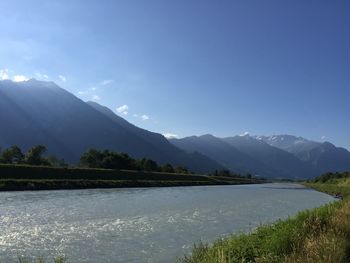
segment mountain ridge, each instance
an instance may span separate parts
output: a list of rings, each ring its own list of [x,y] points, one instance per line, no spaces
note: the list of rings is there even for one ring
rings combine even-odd
[[[325,172],[332,172],[350,170],[350,152],[341,147],[337,147],[329,142],[317,142],[291,135],[253,136],[235,136],[219,138],[207,133],[201,136],[192,136],[179,139],[166,139],[163,135],[140,128],[130,123],[106,107],[94,102],[85,102],[52,82],[39,81],[32,79],[24,82],[0,81],[0,122],[5,124],[4,128],[0,130],[0,147],[4,148],[16,144],[25,149],[37,144],[45,144],[51,153],[64,158],[71,163],[76,163],[82,153],[90,148],[105,149],[128,153],[135,158],[150,158],[161,164],[170,163],[174,165],[181,165],[197,172],[208,173],[218,169],[228,169],[234,172],[243,173],[250,173],[271,178],[292,178],[296,179],[309,178]]]
[[[71,163],[77,163],[81,154],[90,148],[114,150],[120,152],[125,152],[136,158],[150,158],[162,164],[168,162],[174,165],[182,165],[198,172],[209,172],[223,167],[202,154],[188,154],[168,143],[162,135],[153,135],[163,141],[162,145],[167,149],[161,151],[149,142],[126,128],[126,123],[114,121],[108,116],[102,113],[65,90],[53,83],[34,80],[24,82],[0,81],[0,123],[6,123],[7,128],[0,131],[0,144],[3,148],[16,144],[25,149],[37,144],[45,144],[51,153],[65,159]],[[140,129],[140,133],[151,133]],[[168,156],[164,156],[164,151],[168,152]]]

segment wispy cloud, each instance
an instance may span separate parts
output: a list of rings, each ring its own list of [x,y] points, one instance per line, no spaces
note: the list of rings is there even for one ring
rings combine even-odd
[[[150,117],[148,115],[144,114],[140,117],[142,121],[146,121],[150,119]]]
[[[121,114],[126,115],[128,114],[129,107],[127,105],[123,105],[119,107],[117,107],[116,111]]]
[[[25,76],[21,75],[16,75],[13,77],[13,81],[17,82],[21,82],[29,80],[30,79]]]
[[[115,81],[111,79],[107,79],[102,81],[97,84],[92,84],[89,88],[85,90],[81,90],[76,93],[79,95],[84,96],[92,98],[92,100],[100,100],[101,98],[97,95],[94,93],[98,93],[99,90]],[[62,81],[66,81],[66,78],[63,76],[61,75],[59,76]],[[126,112],[125,116],[127,114]]]
[[[48,75],[44,74],[39,73],[41,72],[36,72],[35,74],[36,78],[41,79],[45,79],[45,80],[49,79]]]
[[[246,136],[250,134],[248,131],[245,132],[239,135],[240,136]]]
[[[101,86],[105,86],[110,84],[114,82],[114,80],[108,79],[106,80],[104,80],[100,82],[100,84]]]
[[[145,114],[140,115],[138,114],[133,114],[133,117],[137,118],[143,121],[147,121],[150,120],[150,116]]]
[[[67,79],[66,76],[62,75],[60,75],[58,76],[61,81],[66,82]]]
[[[0,72],[0,80],[4,80],[9,79],[8,69],[6,67],[5,69],[1,69]]]
[[[327,137],[323,135],[321,138],[321,140],[325,140]]]
[[[168,139],[172,139],[180,137],[176,134],[170,133],[163,133],[163,136]]]
[[[92,100],[97,101],[101,100],[101,98],[97,95],[93,95],[92,98]]]
[[[20,82],[29,80],[29,78],[23,75],[14,75],[13,76],[14,72],[10,72],[13,74],[10,74],[8,69],[6,67],[5,69],[1,69],[0,72],[0,80],[12,79],[12,80],[16,82]]]

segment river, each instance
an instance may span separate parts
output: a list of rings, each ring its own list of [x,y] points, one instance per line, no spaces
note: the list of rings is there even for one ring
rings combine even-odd
[[[189,252],[194,243],[201,241],[209,242],[232,233],[251,230],[263,223],[267,223],[296,214],[298,211],[320,206],[334,200],[331,196],[294,184],[263,184],[257,185],[181,187],[161,188],[98,189],[90,190],[8,192],[0,192],[0,262],[17,262],[18,255],[51,257],[55,255],[65,255],[70,262],[174,262],[177,257]]]

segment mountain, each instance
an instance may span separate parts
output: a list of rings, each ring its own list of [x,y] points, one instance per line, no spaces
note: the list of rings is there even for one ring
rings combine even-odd
[[[272,146],[279,148],[288,152],[295,155],[299,159],[308,163],[313,167],[318,174],[329,172],[341,172],[350,170],[350,152],[343,148],[337,147],[329,142],[325,142],[323,143],[311,141],[304,138],[290,135],[275,135],[271,136],[256,136],[257,139],[263,141]]]
[[[161,153],[162,153],[163,162],[170,162],[166,160],[175,160],[178,165],[182,164],[187,167],[195,167],[197,171],[202,169],[201,166],[205,167],[204,168],[203,172],[211,172],[217,169],[224,169],[224,167],[215,161],[212,160],[206,156],[196,152],[184,154],[184,152],[169,142],[163,135],[146,130],[138,127],[130,123],[116,114],[107,107],[101,105],[95,102],[90,101],[86,103],[92,107],[112,120],[112,121],[126,129],[129,133],[141,138],[148,143],[155,149]]]
[[[162,164],[168,162],[174,165],[183,165],[194,171],[201,172],[209,172],[223,167],[209,158],[198,153],[188,154],[169,143],[162,135],[141,129],[129,123],[106,108],[95,103],[86,103],[52,82],[39,81],[32,79],[24,82],[13,82],[8,80],[0,81],[0,122],[4,128],[0,129],[0,147],[4,148],[15,144],[27,149],[33,145],[42,144],[48,148],[50,153],[66,159],[69,163],[76,163],[82,153],[90,148],[103,149],[108,149],[120,152],[125,152],[136,158],[148,157]]]
[[[49,153],[65,159],[70,163],[77,163],[81,154],[90,148],[107,149],[119,152],[125,152],[136,158],[150,158],[161,164],[168,163],[185,166],[193,171],[206,173],[219,169],[229,169],[234,172],[245,173],[251,173],[271,178],[308,178],[326,172],[332,172],[350,170],[350,152],[343,148],[335,146],[328,142],[321,143],[290,135],[256,136],[236,136],[225,138],[218,138],[212,135],[194,136],[181,139],[173,139],[169,141],[160,134],[148,131],[131,124],[107,108],[94,102],[86,103],[52,82],[45,82],[32,79],[24,82],[0,81],[0,121],[2,125],[0,131],[0,148],[4,148],[14,145],[18,145],[25,150],[37,144],[43,144],[49,149]]]
[[[241,151],[240,151],[224,140],[208,134],[209,135],[187,137],[182,139],[170,139],[170,142],[189,153],[194,152],[198,152],[203,154],[218,162],[222,165],[231,170],[235,172],[242,173],[249,173],[260,174],[265,176],[267,175],[270,177],[277,174],[273,170],[253,157]]]
[[[274,135],[272,136],[255,136],[256,139],[263,141],[268,144],[275,147],[291,153],[294,154],[311,150],[321,144],[321,143],[316,142],[300,137],[298,137],[290,135]]]
[[[274,171],[275,175],[286,178],[305,178],[314,176],[318,175],[311,165],[309,163],[299,159],[293,154],[273,146],[272,146],[265,142],[248,135],[243,136],[235,136],[222,139],[233,146],[240,151],[254,158],[260,162],[264,164]]]
[[[303,138],[290,135],[258,136],[236,136],[224,138],[218,138],[211,135],[198,136],[187,137],[182,139],[171,139],[170,142],[187,152],[199,152],[211,158],[232,171],[242,173],[251,173],[271,178],[287,178],[296,179],[311,178],[326,172],[345,171],[350,169],[350,154],[346,149],[337,147],[328,142],[322,143],[311,141]]]

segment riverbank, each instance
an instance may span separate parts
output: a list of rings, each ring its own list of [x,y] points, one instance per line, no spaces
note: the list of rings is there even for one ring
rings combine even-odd
[[[256,184],[265,182],[265,181],[253,178],[235,177],[219,177],[188,174],[162,173],[141,171],[113,170],[103,169],[65,168],[57,168],[37,166],[11,165],[0,165],[0,191],[46,190],[73,189],[108,188],[153,187],[195,186],[212,185],[224,185],[247,184]]]
[[[319,180],[307,183],[306,185],[316,190],[328,193],[334,195],[341,195],[343,200],[339,201],[311,210],[301,212],[295,216],[285,220],[280,220],[273,224],[261,226],[249,234],[239,234],[223,240],[218,240],[211,245],[205,244],[199,244],[194,247],[190,256],[186,256],[178,260],[178,262],[185,263],[209,263],[218,262],[222,263],[231,262],[283,262],[287,263],[298,262],[349,262],[350,258],[350,178],[341,178],[343,179]]]

